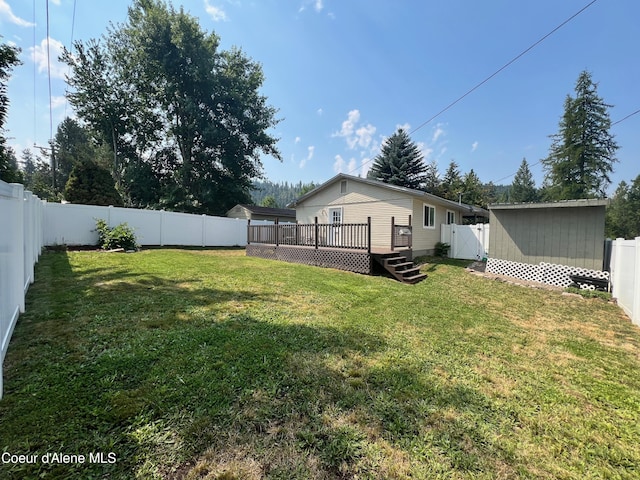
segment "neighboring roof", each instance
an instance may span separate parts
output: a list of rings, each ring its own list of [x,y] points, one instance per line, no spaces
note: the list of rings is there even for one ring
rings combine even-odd
[[[253,205],[243,204],[239,204],[239,206],[244,208],[253,214],[270,216],[281,217],[288,217],[295,218],[296,214],[295,209],[266,207]]]
[[[536,203],[522,203],[500,204],[493,204],[488,206],[489,210],[507,210],[530,209],[557,208],[594,207],[607,206],[611,203],[609,199],[580,199],[576,200],[567,200],[554,202]]]
[[[490,212],[480,207],[451,201],[424,191],[407,188],[378,181],[349,175],[340,173],[319,186],[300,197],[292,202],[287,206],[295,208],[298,204],[315,195],[337,181],[342,180],[346,180],[358,182],[391,190],[396,191],[424,199],[432,199],[458,209],[465,210],[470,214],[474,214],[480,216],[488,216]]]

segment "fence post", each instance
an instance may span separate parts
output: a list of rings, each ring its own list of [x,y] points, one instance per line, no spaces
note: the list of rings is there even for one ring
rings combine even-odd
[[[633,304],[632,317],[632,322],[640,327],[640,237],[636,237],[634,246],[635,250],[634,280]]]
[[[622,256],[621,254],[623,238],[617,238],[613,243],[613,248],[616,253],[612,252],[614,262],[613,262],[611,275],[610,276],[610,280],[612,287],[612,295],[614,298],[618,298],[618,293],[620,290],[620,284],[619,282],[621,277],[622,263]]]
[[[202,214],[202,247],[205,247],[206,245],[206,214]]]
[[[367,253],[371,255],[371,217],[367,217]]]
[[[318,216],[314,217],[315,231],[314,239],[315,241],[315,248],[317,251],[318,247],[318,235],[319,231],[318,222]]]
[[[395,218],[393,215],[391,218],[391,251],[394,251],[395,243]]]
[[[280,218],[276,217],[274,225],[275,235],[275,244],[277,248],[279,245],[279,219]]]
[[[251,223],[251,218],[247,219],[247,245],[250,245],[251,241],[250,243],[251,236],[250,233]]]
[[[160,222],[159,243],[161,247],[164,246],[164,231],[163,233],[164,227],[164,221],[165,211],[164,209],[160,211]]]
[[[408,224],[410,232],[409,239],[409,247],[412,251],[413,234],[412,225],[412,216],[413,215],[409,214],[408,219]]]

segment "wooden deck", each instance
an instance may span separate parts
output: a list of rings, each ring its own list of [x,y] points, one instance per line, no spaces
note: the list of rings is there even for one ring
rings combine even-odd
[[[366,224],[319,224],[316,219],[315,224],[298,224],[248,225],[246,255],[268,259],[343,270],[364,274],[374,274],[374,265],[378,264],[396,279],[405,283],[416,283],[426,277],[411,263],[411,240],[404,235],[397,235],[399,229],[411,230],[411,226],[396,226],[392,220],[390,248],[371,247],[371,225],[370,218]]]

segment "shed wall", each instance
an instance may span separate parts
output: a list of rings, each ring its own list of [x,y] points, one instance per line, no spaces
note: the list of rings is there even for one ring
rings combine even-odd
[[[543,262],[597,270],[602,270],[605,206],[590,206],[588,207],[512,209],[492,209],[490,213],[491,237],[489,256],[493,258],[531,264]]]

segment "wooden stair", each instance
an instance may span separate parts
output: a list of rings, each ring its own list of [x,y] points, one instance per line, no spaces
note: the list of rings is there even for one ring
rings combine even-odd
[[[420,272],[420,267],[416,267],[412,261],[407,261],[407,258],[400,252],[391,252],[393,253],[378,254],[373,256],[378,264],[382,266],[389,274],[402,283],[411,284],[417,283],[427,278],[426,274]]]

